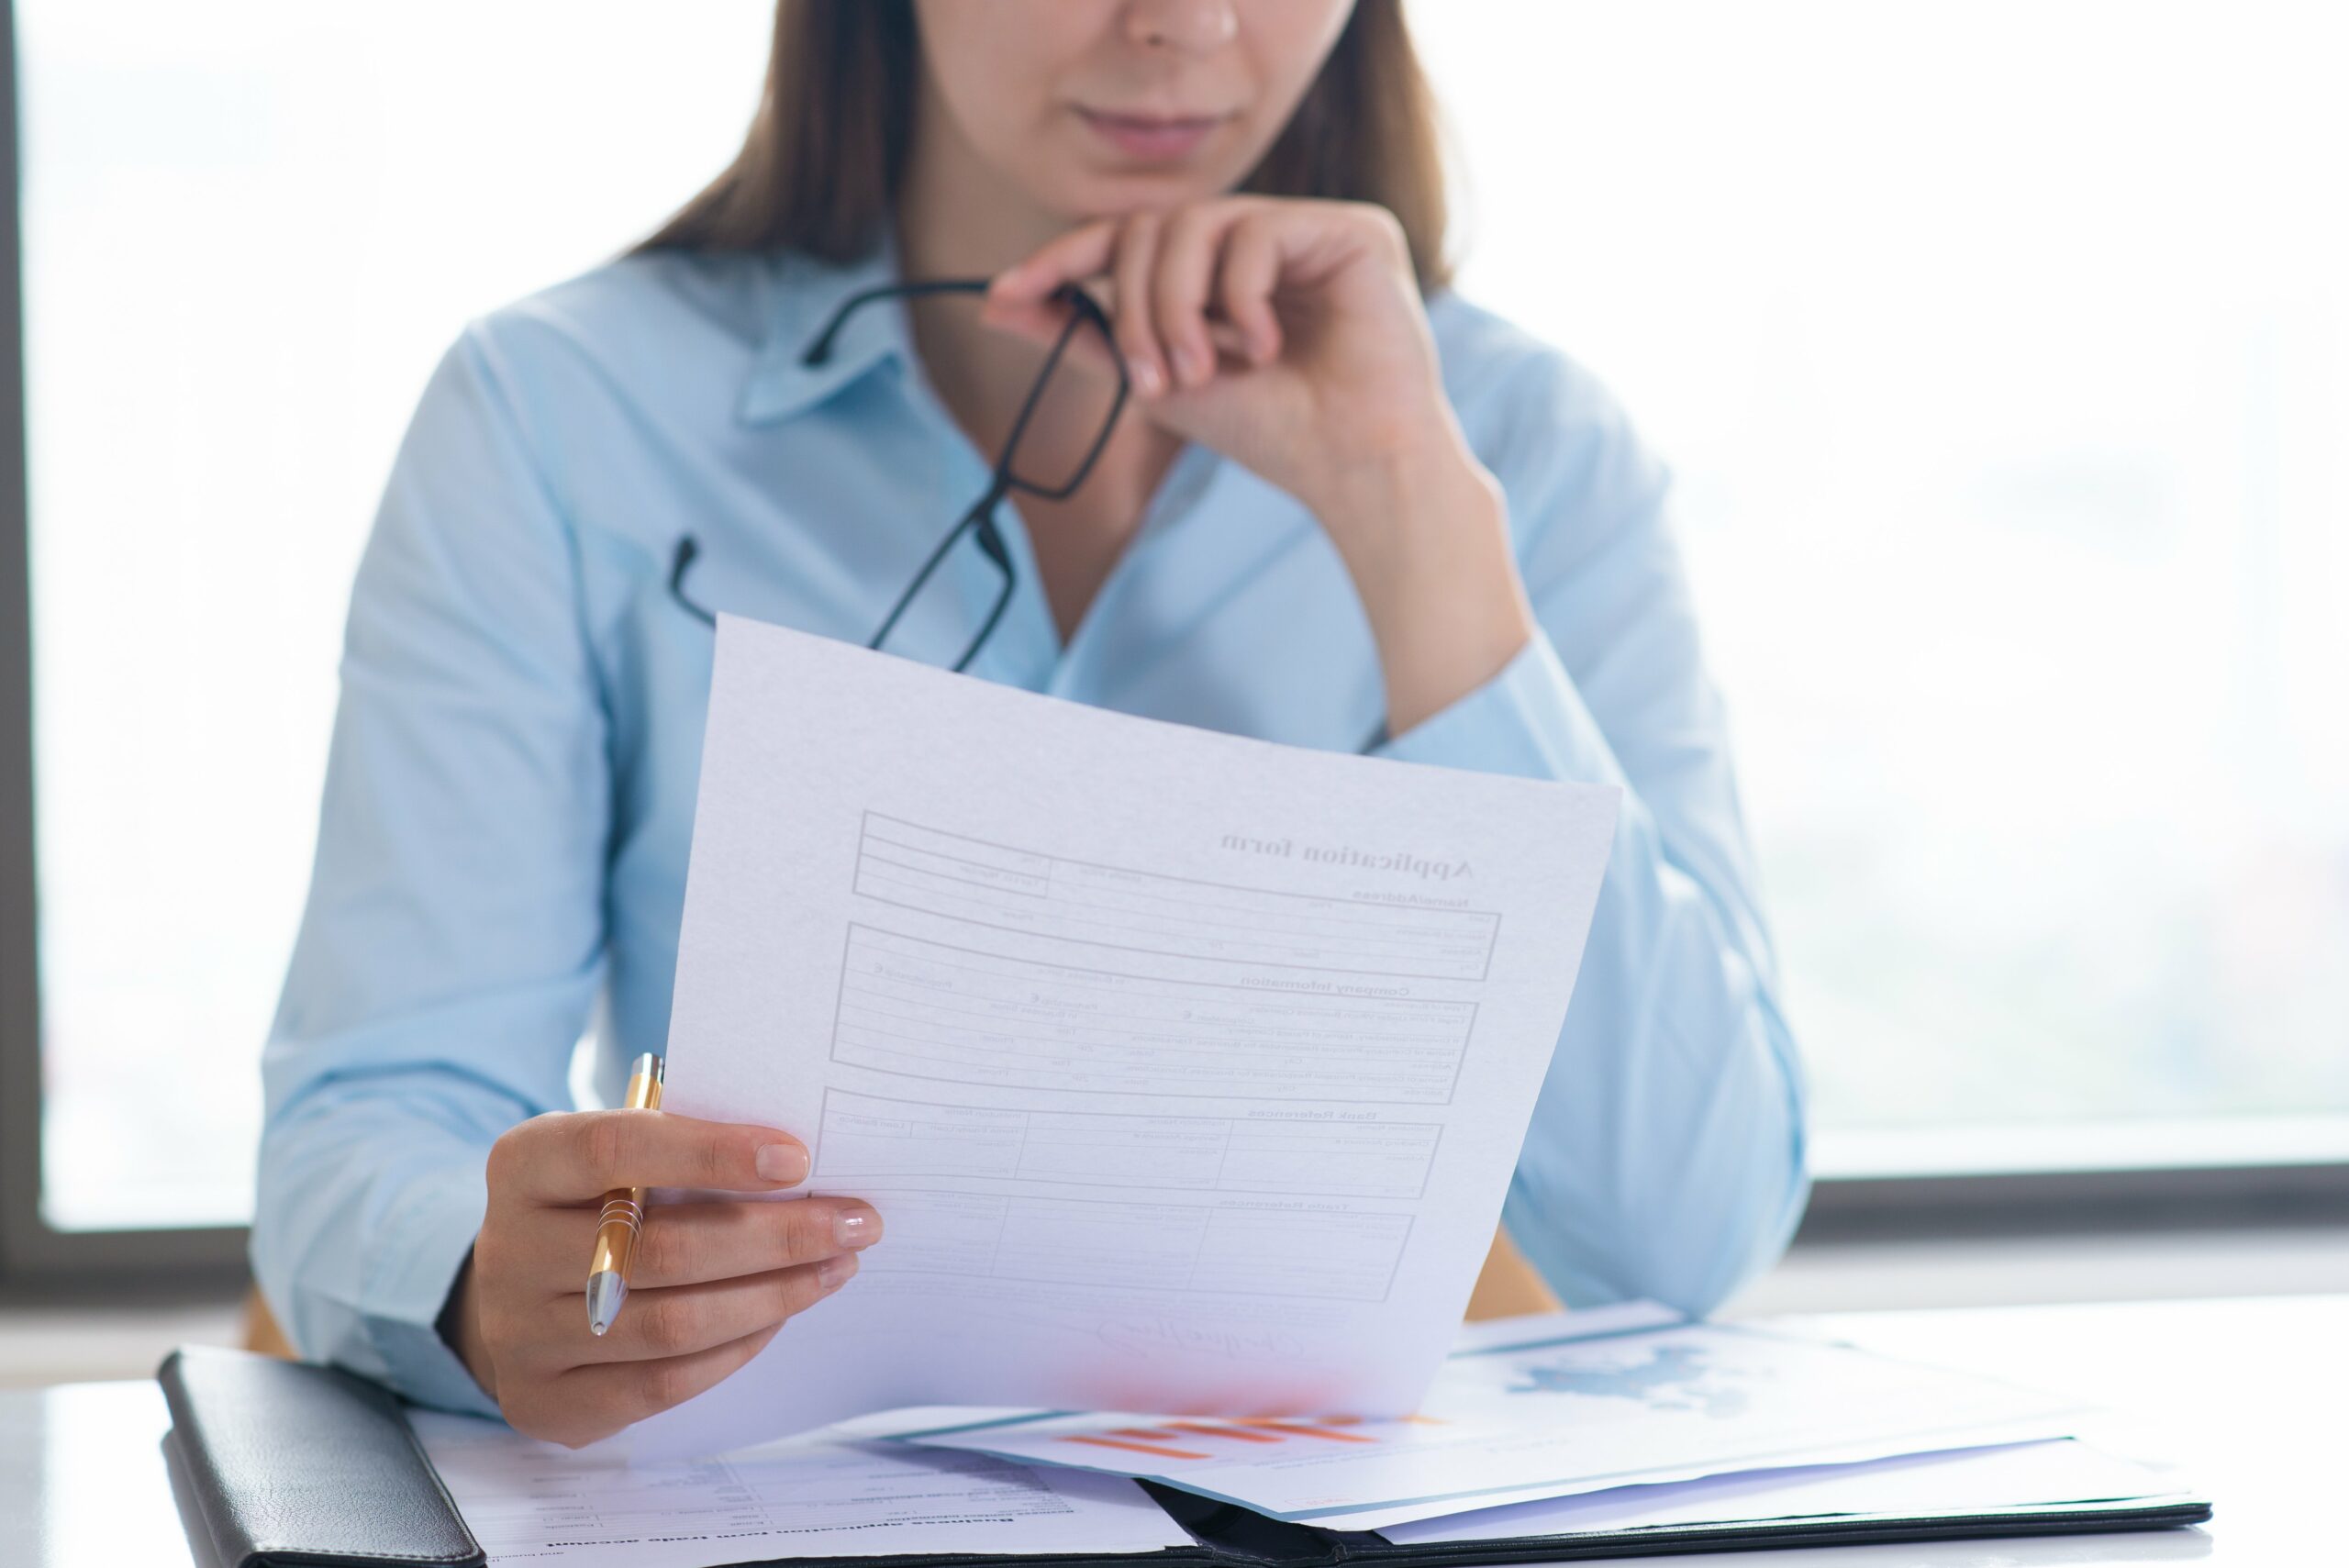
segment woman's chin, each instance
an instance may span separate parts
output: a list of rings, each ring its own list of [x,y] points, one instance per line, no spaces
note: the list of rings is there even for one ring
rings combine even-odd
[[[1147,169],[1097,167],[1088,168],[1043,199],[1048,209],[1068,215],[1073,224],[1121,216],[1208,199],[1227,193],[1232,183],[1219,183],[1208,172],[1194,168]]]

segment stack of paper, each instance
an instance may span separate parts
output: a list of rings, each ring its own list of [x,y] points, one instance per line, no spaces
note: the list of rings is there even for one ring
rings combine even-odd
[[[1446,1362],[1419,1414],[1395,1421],[1337,1415],[1270,1420],[1030,1412],[898,1430],[904,1441],[1143,1478],[1249,1507],[1275,1518],[1339,1529],[1378,1529],[1507,1505],[1730,1473],[1856,1462],[2070,1435],[2086,1411],[2077,1401],[1764,1329],[1689,1322],[1664,1308],[1644,1305],[1478,1326]]]
[[[1137,1485],[1143,1478],[1297,1524],[1348,1530],[1348,1555],[1409,1564],[1483,1562],[1478,1542],[1520,1556],[1527,1539],[1660,1533],[1994,1516],[2002,1511],[2157,1505],[2188,1498],[2176,1478],[2065,1437],[2087,1412],[2064,1399],[1759,1328],[1690,1324],[1653,1307],[1637,1307],[1470,1328],[1444,1368],[1424,1414],[1403,1421],[1321,1417],[1234,1418],[930,1410],[876,1417],[712,1459],[634,1464],[614,1452],[574,1454],[469,1418],[419,1415],[416,1426],[469,1524],[495,1562],[548,1562],[577,1568],[697,1568],[757,1560],[873,1556],[1132,1557],[1174,1553],[1213,1568],[1230,1564]]]
[[[2186,1495],[2178,1479],[2141,1462],[2116,1457],[2068,1438],[1864,1461],[1737,1473],[1686,1482],[1631,1485],[1388,1526],[1380,1536],[1400,1547],[1609,1531],[1648,1531],[1736,1524],[1980,1513],[2091,1502],[2139,1502]]]
[[[410,1419],[465,1520],[493,1564],[543,1561],[580,1568],[696,1568],[774,1559],[961,1554],[1113,1556],[1191,1546],[1191,1538],[1130,1481],[1080,1471],[1024,1466],[982,1455],[936,1453],[905,1446],[818,1439],[787,1440],[718,1458],[634,1465],[617,1453],[579,1453],[519,1436],[498,1422],[420,1411]]]

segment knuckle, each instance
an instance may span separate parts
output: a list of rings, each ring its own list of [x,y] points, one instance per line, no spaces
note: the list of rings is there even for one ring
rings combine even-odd
[[[1360,202],[1353,204],[1363,220],[1374,230],[1398,254],[1408,250],[1408,235],[1399,217],[1388,207],[1374,202]]]
[[[1216,207],[1207,204],[1193,204],[1177,209],[1166,220],[1166,243],[1169,249],[1196,244],[1219,222],[1219,216]]]
[[[637,1259],[645,1279],[688,1280],[700,1277],[696,1270],[702,1251],[691,1227],[674,1222],[669,1224],[649,1224],[641,1229],[637,1243]]]
[[[487,1184],[493,1193],[510,1188],[520,1172],[529,1166],[534,1148],[546,1135],[545,1117],[528,1119],[510,1127],[492,1142],[485,1162],[484,1172]]]
[[[724,1187],[737,1184],[738,1174],[748,1173],[753,1169],[753,1159],[740,1136],[712,1130],[696,1140],[694,1165],[704,1185]]]
[[[479,1321],[482,1338],[494,1356],[527,1342],[528,1337],[517,1313],[507,1303],[491,1298],[483,1302],[479,1309]]]
[[[636,1402],[645,1415],[665,1410],[684,1401],[695,1393],[691,1368],[682,1361],[671,1359],[643,1363],[636,1376]]]
[[[790,1212],[784,1222],[783,1238],[785,1261],[792,1264],[818,1260],[837,1250],[833,1244],[833,1212],[830,1206],[805,1200],[776,1207]]]
[[[631,1375],[625,1374],[601,1380],[583,1403],[584,1407],[579,1418],[583,1423],[608,1436],[662,1407],[643,1403],[640,1373]]]
[[[635,1140],[625,1112],[596,1112],[586,1118],[579,1131],[581,1158],[596,1180],[606,1184],[624,1184],[618,1179],[629,1162]]]
[[[550,1413],[540,1409],[536,1399],[518,1393],[502,1395],[497,1401],[500,1413],[513,1429],[526,1436],[551,1440],[560,1440],[555,1435],[559,1423]]]
[[[672,1296],[648,1302],[639,1317],[638,1330],[640,1342],[654,1354],[665,1357],[678,1354],[693,1345],[699,1324],[699,1314],[693,1303]]]

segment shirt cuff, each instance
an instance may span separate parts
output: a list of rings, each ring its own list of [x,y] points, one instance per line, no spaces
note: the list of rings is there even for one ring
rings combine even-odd
[[[1371,754],[1404,761],[1552,781],[1625,784],[1624,773],[1598,723],[1586,706],[1545,630],[1536,629],[1526,644],[1494,677],[1399,736],[1386,740]]]
[[[486,1208],[485,1170],[475,1165],[438,1170],[417,1179],[377,1240],[379,1262],[370,1281],[364,1320],[369,1339],[393,1388],[414,1402],[440,1408],[495,1418],[502,1414],[439,1330],[438,1321],[477,1235]]]

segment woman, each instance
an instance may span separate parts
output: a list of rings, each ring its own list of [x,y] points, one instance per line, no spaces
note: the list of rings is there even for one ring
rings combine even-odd
[[[1395,0],[784,0],[766,97],[737,163],[640,252],[473,325],[432,378],[395,466],[354,591],[314,884],[269,1052],[256,1271],[301,1351],[559,1441],[588,1441],[710,1386],[852,1273],[886,1220],[853,1199],[696,1204],[650,1229],[629,1310],[603,1339],[588,1334],[578,1295],[599,1194],[626,1184],[772,1193],[805,1177],[806,1151],[774,1130],[565,1107],[571,1049],[595,1010],[606,1099],[632,1052],[663,1046],[716,608],[866,640],[989,473],[1063,330],[1075,334],[1013,464],[1040,475],[978,539],[950,546],[900,626],[928,658],[1078,700],[1287,741],[1449,765],[1621,784],[1625,808],[1576,992],[1504,1214],[1516,1243],[1570,1304],[1644,1295],[1704,1310],[1776,1255],[1802,1204],[1801,1080],[1780,1012],[1716,701],[1661,510],[1665,476],[1593,382],[1564,358],[1447,289],[1431,107]],[[807,354],[828,320],[869,287],[943,277],[993,280],[985,293],[868,301]],[[1083,467],[1121,360],[1132,395]]]

